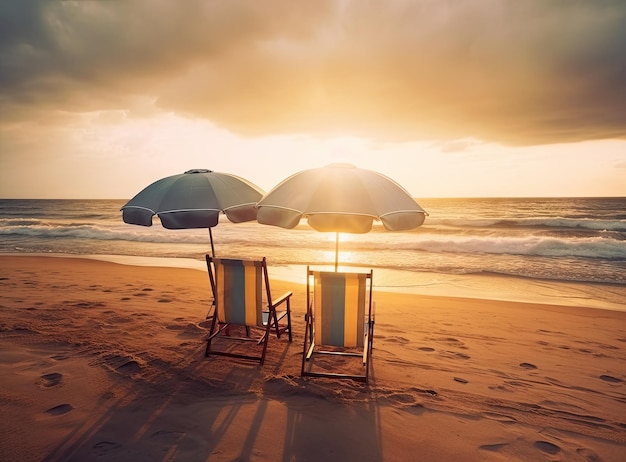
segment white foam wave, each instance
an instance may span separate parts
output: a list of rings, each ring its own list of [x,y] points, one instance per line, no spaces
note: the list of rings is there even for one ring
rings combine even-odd
[[[549,217],[511,219],[467,218],[444,218],[440,219],[429,217],[424,225],[429,226],[442,226],[462,228],[468,227],[475,228],[498,227],[522,228],[526,227],[539,228],[555,228],[601,230],[626,232],[626,220],[622,219],[618,220],[600,220],[583,218],[579,219],[555,217],[547,218]]]
[[[16,226],[0,228],[0,235],[15,235],[27,237],[34,237],[47,239],[62,238],[88,239],[95,240],[118,240],[163,243],[175,243],[179,242],[194,243],[202,243],[208,240],[208,230],[167,230],[161,229],[157,232],[151,228],[143,229],[138,227],[116,228],[102,227],[90,225],[63,226],[45,225],[37,225],[35,226]]]
[[[564,256],[607,259],[626,259],[626,241],[603,235],[592,237],[578,237],[530,236],[526,237],[499,235],[480,236],[401,233],[371,233],[346,240],[340,244],[342,249],[363,250],[382,250],[386,249],[423,251],[433,253],[485,254],[500,254],[557,257]],[[112,227],[85,225],[66,226],[58,225],[9,226],[0,228],[0,235],[13,235],[43,239],[57,238],[162,243],[205,244],[209,238],[207,229],[183,230],[167,230],[157,226],[147,228],[123,225]],[[213,231],[214,237],[223,243],[233,243],[263,247],[310,249],[334,247],[334,235],[330,233],[318,233],[314,231],[288,231],[260,225],[231,225],[219,226]]]
[[[437,237],[432,236],[409,243],[403,243],[409,248],[416,250],[438,253],[502,254],[517,255],[559,257],[563,256],[610,259],[626,259],[626,242],[618,240],[599,237],[562,239],[551,237],[453,237]]]

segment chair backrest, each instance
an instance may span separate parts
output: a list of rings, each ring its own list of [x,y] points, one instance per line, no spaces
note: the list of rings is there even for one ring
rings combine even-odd
[[[371,273],[356,273],[309,271],[313,278],[313,300],[315,340],[316,344],[346,347],[362,347],[364,343],[365,315],[371,317]],[[366,291],[368,278],[370,282],[370,293]]]
[[[265,259],[259,261],[213,258],[208,258],[209,276],[213,278],[210,262],[214,264],[215,274],[211,284],[216,288],[214,293],[216,308],[216,314],[220,322],[252,326],[263,326],[263,286],[266,281],[266,266]]]

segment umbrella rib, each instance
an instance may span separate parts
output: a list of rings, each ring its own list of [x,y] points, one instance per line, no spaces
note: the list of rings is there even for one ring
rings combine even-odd
[[[362,216],[369,217],[375,219],[377,218],[377,215],[373,214],[358,212],[346,212],[340,211],[328,212],[318,211],[320,212],[313,211],[309,211],[304,214],[305,215],[325,215],[323,214],[332,215],[345,215]]]
[[[390,212],[383,214],[380,215],[381,218],[390,215],[404,213],[422,213],[428,216],[428,212],[421,210],[415,210],[407,209],[405,210],[398,210]]]
[[[322,211],[303,211],[298,209],[287,207],[280,206],[276,205],[264,205],[262,204],[258,207],[263,208],[271,208],[291,211],[307,216],[315,214],[316,215],[328,214],[329,215],[335,215],[339,214],[344,215],[352,215],[365,216],[373,218],[378,217],[374,214],[363,213],[357,212],[350,212],[336,211],[332,212]]]
[[[222,211],[220,209],[210,208],[202,208],[204,209],[196,208],[191,208],[187,209],[177,209],[162,211],[158,212],[159,216],[161,214],[173,213],[180,212],[188,212],[207,211],[214,211],[218,212]]]
[[[229,210],[233,208],[238,208],[246,206],[256,205],[258,203],[256,202],[247,202],[249,203],[244,203],[231,206],[223,209],[224,211]]]
[[[258,204],[258,208],[272,208],[276,209],[292,211],[300,214],[304,213],[300,210],[288,207],[286,207],[275,205],[270,205]]]
[[[131,208],[141,209],[142,210],[146,210],[152,212],[152,214],[156,214],[157,212],[149,208],[140,206],[130,205],[124,205],[120,210]]]

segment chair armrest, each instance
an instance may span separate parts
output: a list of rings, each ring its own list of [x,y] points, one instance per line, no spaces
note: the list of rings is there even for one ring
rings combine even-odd
[[[273,300],[270,306],[274,308],[285,302],[289,300],[289,299],[293,294],[293,292],[287,292],[281,296],[277,299]]]

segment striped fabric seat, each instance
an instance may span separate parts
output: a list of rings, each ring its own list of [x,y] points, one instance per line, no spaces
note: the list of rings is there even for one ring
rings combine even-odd
[[[307,269],[307,305],[306,326],[301,375],[308,376],[345,378],[368,382],[369,366],[373,342],[374,317],[372,297],[372,287],[373,271],[366,273],[326,272]],[[361,357],[365,371],[355,371],[354,367],[348,371],[329,371],[328,363],[316,368],[314,358],[318,354]]]
[[[315,285],[314,289],[315,313],[315,342],[320,345],[328,345],[344,347],[362,347],[364,342],[365,312],[365,301],[367,274],[359,273],[345,273],[323,272],[314,272]]]
[[[262,299],[263,266],[261,261],[254,261],[213,259],[215,267],[216,295],[216,309],[218,318],[221,322],[249,326],[264,326]]]
[[[292,342],[290,300],[293,292],[287,292],[277,299],[273,299],[270,288],[266,259],[257,261],[213,258],[207,254],[206,259],[209,276],[213,292],[215,309],[207,341],[206,356],[213,354],[248,359],[259,360],[263,365],[271,330],[276,333],[278,339],[282,333],[287,333]],[[262,349],[259,354],[253,354],[247,350],[243,352],[239,349],[212,349],[212,342],[217,338],[240,341],[255,341]],[[233,325],[245,327],[246,337],[230,336],[230,329]],[[251,328],[263,328],[262,336],[251,337]]]

